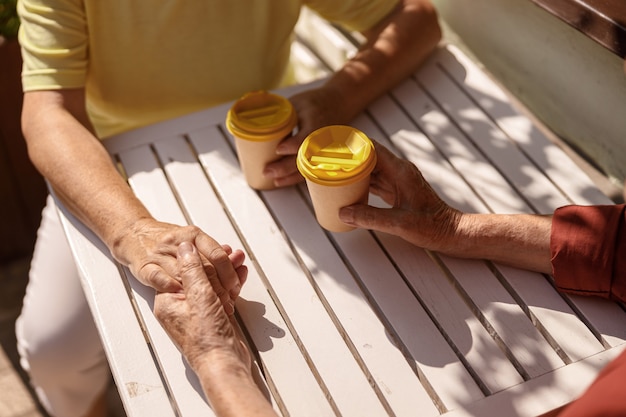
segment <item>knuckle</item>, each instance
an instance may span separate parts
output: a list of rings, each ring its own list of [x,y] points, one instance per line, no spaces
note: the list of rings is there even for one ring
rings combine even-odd
[[[201,229],[198,226],[194,225],[186,225],[188,226],[183,226],[183,231],[184,229],[185,233],[191,236],[196,236],[200,234],[201,233]]]
[[[210,250],[209,255],[210,262],[216,265],[220,265],[227,262],[230,262],[228,255],[222,247],[218,246],[213,248]]]
[[[203,269],[203,265],[197,259],[189,258],[185,258],[180,265],[179,273],[186,275],[193,274],[197,274]]]
[[[157,282],[159,281],[161,275],[161,271],[160,268],[159,268],[154,265],[151,264],[143,266],[140,270],[140,275],[146,280],[150,283]]]

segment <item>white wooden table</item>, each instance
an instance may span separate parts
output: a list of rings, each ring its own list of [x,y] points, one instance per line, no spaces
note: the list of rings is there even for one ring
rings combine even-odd
[[[361,230],[341,234],[327,233],[316,224],[305,186],[258,193],[247,186],[239,168],[231,139],[223,125],[228,104],[114,137],[104,142],[138,197],[158,219],[179,224],[195,223],[219,241],[246,251],[250,273],[237,305],[237,317],[255,354],[260,383],[277,410],[284,416],[536,416],[570,401],[585,389],[603,366],[622,351],[626,337],[626,313],[620,305],[600,299],[564,296],[555,291],[549,277],[487,262],[455,259],[419,249],[393,236]],[[371,106],[353,125],[417,164],[438,192],[450,203],[462,209],[476,212],[547,213],[564,204],[611,204],[582,171],[513,104],[506,94],[454,46],[442,47],[420,71]],[[61,206],[61,216],[128,416],[212,416],[195,376],[151,313],[154,293],[112,260],[104,245]],[[278,92],[288,96],[302,86]]]

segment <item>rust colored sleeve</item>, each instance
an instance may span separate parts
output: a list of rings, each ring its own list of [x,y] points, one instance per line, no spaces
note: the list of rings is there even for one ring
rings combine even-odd
[[[587,295],[594,295],[626,302],[626,205],[591,206],[565,206],[556,210],[553,217],[550,246],[553,274],[557,288],[565,292]]]
[[[624,379],[626,375],[626,352],[624,352],[605,367],[587,390],[577,399],[564,408],[561,412],[556,415],[559,417],[595,417],[626,416],[626,401],[624,401],[623,389]]]

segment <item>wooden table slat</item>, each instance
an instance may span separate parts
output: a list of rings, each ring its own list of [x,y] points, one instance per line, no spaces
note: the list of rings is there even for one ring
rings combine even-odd
[[[568,197],[571,203],[580,204],[612,204],[611,200],[595,185],[587,174],[577,166],[575,162],[561,149],[556,145],[546,146],[549,140],[529,115],[522,112],[512,96],[508,94],[491,78],[471,60],[452,44],[446,48],[449,53],[438,54],[433,59],[444,67],[447,74],[454,78],[455,82],[464,86],[464,91],[479,105],[510,139],[514,140],[521,150],[530,157],[546,176],[551,179],[552,183]],[[460,62],[463,71],[454,70]]]
[[[77,260],[83,286],[87,289],[86,296],[99,331],[106,336],[102,338],[103,346],[109,358],[116,358],[110,364],[127,416],[132,417],[148,414],[167,417],[175,415],[168,398],[168,389],[163,383],[160,372],[155,365],[149,346],[146,342],[140,323],[136,320],[135,311],[130,298],[126,296],[126,289],[119,272],[118,266],[111,257],[105,245],[88,229],[66,210],[62,208],[59,213],[74,256]],[[118,295],[103,306],[99,301],[100,297],[105,297],[112,292]]]
[[[432,316],[436,317],[438,325],[463,356],[490,393],[497,392],[509,387],[523,382],[523,378],[515,365],[511,363],[505,352],[501,347],[502,342],[496,341],[490,332],[483,325],[439,267],[423,249],[408,246],[401,239],[382,233],[376,233],[377,238],[393,256],[394,261],[411,287],[418,295]],[[494,368],[499,369],[497,373],[492,372]]]
[[[483,395],[470,375],[454,352],[447,343],[419,301],[412,294],[401,277],[397,275],[394,264],[380,257],[375,257],[376,262],[368,261],[367,257],[358,256],[359,253],[369,253],[380,250],[371,235],[367,235],[364,231],[347,234],[335,234],[334,237],[376,304],[401,340],[404,346],[436,393],[445,407],[454,408],[466,401],[479,398]]]
[[[524,154],[519,152],[513,142],[509,141],[508,136],[494,124],[488,116],[473,104],[459,87],[433,66],[426,65],[423,72],[418,73],[418,80],[435,98],[439,103],[443,103],[443,110],[461,130],[481,151],[492,165],[507,178],[513,186],[537,212],[544,213],[550,212],[555,208],[569,203],[569,201],[558,193],[552,193],[548,191],[555,186],[546,177]]]

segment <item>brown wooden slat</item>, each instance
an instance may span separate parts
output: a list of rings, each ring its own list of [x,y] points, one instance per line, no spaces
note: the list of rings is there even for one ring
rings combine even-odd
[[[623,0],[531,0],[536,4],[596,41],[603,46],[621,57],[626,58],[626,5]]]

